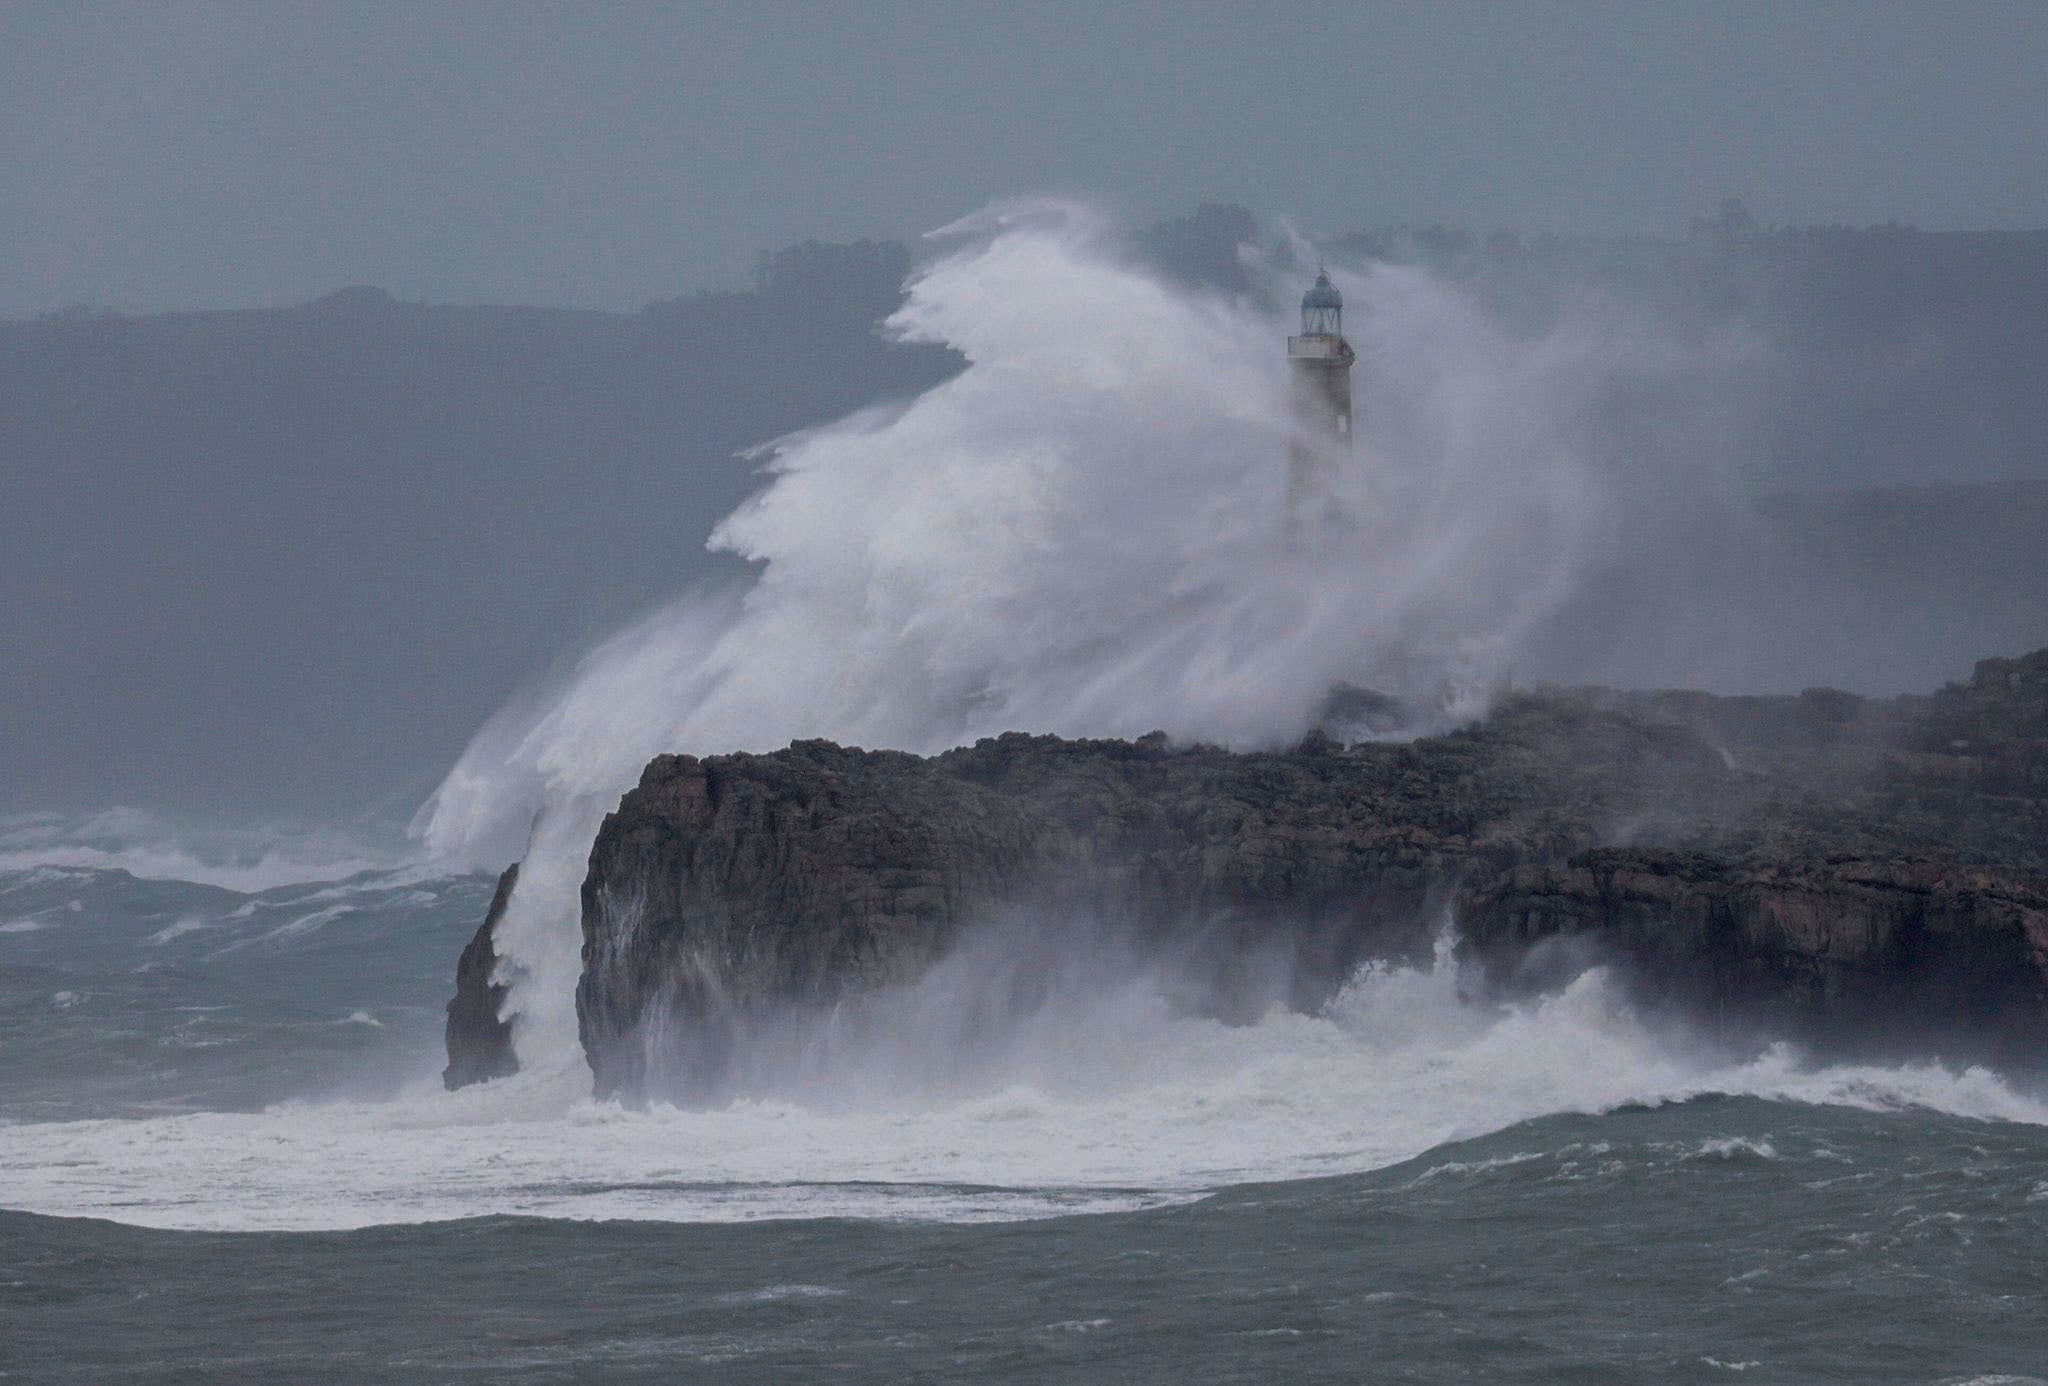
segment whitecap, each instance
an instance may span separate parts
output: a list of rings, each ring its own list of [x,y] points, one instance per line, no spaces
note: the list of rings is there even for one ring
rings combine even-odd
[[[1462,1001],[1452,964],[1368,970],[1324,1016],[1278,1012],[1237,1027],[1177,1014],[1136,988],[1111,985],[1020,1017],[950,1079],[933,1053],[847,1049],[803,1085],[705,1110],[592,1101],[581,1061],[445,1094],[431,1077],[393,1102],[290,1103],[260,1112],[20,1125],[0,1129],[0,1206],[168,1227],[229,1230],[322,1229],[500,1214],[702,1222],[833,1216],[965,1223],[1132,1210],[1188,1202],[1227,1185],[1377,1169],[1535,1117],[1735,1091],[1799,1101],[1839,1090],[1826,1069],[1795,1070],[1777,1053],[1734,1065],[1707,1060],[1638,1023],[1606,975],[1591,972],[1556,997],[1503,1009]],[[1984,1077],[1950,1073],[1946,1086],[1922,1067],[1857,1068],[1849,1087],[1864,1097],[1891,1084],[1930,1106],[1989,1107],[2038,1123],[2048,1115]],[[1720,1137],[1685,1148],[1760,1158],[1762,1138]],[[1531,1159],[1528,1149],[1486,1161],[1436,1162],[1424,1179]],[[912,988],[905,1007],[936,1012],[940,998]],[[1573,1143],[1547,1155],[1575,1159],[1599,1143]]]
[[[147,942],[155,946],[162,946],[177,939],[210,927],[209,922],[201,919],[187,917],[181,919],[148,937]]]
[[[1684,1159],[1712,1158],[1730,1160],[1745,1157],[1767,1160],[1779,1159],[1778,1152],[1768,1137],[1754,1138],[1739,1136],[1706,1139],[1684,1155]]]
[[[846,1290],[838,1287],[799,1283],[772,1285],[749,1291],[728,1293],[718,1296],[716,1302],[726,1305],[757,1303],[770,1303],[794,1300],[839,1298],[847,1294]]]

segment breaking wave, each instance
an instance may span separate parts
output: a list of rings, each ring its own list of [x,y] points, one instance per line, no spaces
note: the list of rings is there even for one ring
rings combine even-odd
[[[2048,1125],[2048,1107],[1990,1071],[1938,1065],[1815,1065],[1784,1045],[1733,1057],[1640,1018],[1598,968],[1545,998],[1503,1006],[1470,1001],[1447,949],[1428,966],[1368,966],[1317,1015],[1275,1006],[1238,1025],[1190,1009],[1171,970],[1113,965],[1083,946],[1049,960],[1001,939],[975,939],[915,983],[791,1025],[750,1047],[720,1104],[636,1109],[593,1100],[574,1028],[578,889],[598,820],[656,752],[769,749],[802,735],[929,751],[1009,729],[1276,744],[1300,735],[1337,679],[1372,683],[1456,719],[1473,713],[1572,587],[1609,513],[1614,483],[1586,443],[1594,401],[1613,383],[1671,363],[1666,345],[1615,320],[1580,314],[1539,340],[1514,339],[1455,290],[1409,269],[1335,267],[1362,360],[1356,466],[1332,478],[1320,529],[1288,530],[1285,459],[1290,442],[1279,314],[1174,289],[1121,255],[1115,229],[1070,204],[1007,205],[942,232],[891,331],[959,349],[968,367],[942,388],[775,443],[763,492],[719,528],[713,543],[760,565],[752,585],[689,595],[605,642],[550,697],[505,710],[480,733],[416,824],[432,864],[330,835],[177,834],[138,814],[0,821],[10,944],[50,950],[23,974],[23,1029],[68,1016],[99,1067],[118,1044],[173,1053],[276,1051],[294,1034],[325,1062],[345,1042],[392,1073],[377,1089],[285,1086],[269,1092],[376,1091],[380,1100],[291,1101],[238,1112],[201,1085],[181,1115],[0,1122],[0,1207],[192,1229],[338,1228],[500,1214],[697,1221],[836,1215],[963,1221],[1137,1208],[1192,1199],[1224,1185],[1366,1171],[1540,1117],[1729,1096]],[[426,1071],[449,963],[489,883],[429,874],[525,862],[500,935],[523,1072],[449,1095]],[[234,891],[241,900],[104,899],[99,872]],[[1763,1138],[1711,1136],[1674,1159],[1773,1162],[1780,1150]],[[147,986],[223,968],[218,1002],[165,985],[166,1031],[146,1031]],[[397,1006],[370,960],[432,979],[432,998]],[[72,939],[100,945],[102,990],[73,983]],[[245,1016],[262,981],[283,977],[292,1005]],[[130,1064],[131,1087],[164,1087],[156,1054]],[[1254,265],[1276,303],[1291,287]]]
[[[801,736],[928,752],[1004,731],[1136,736],[1151,731],[1245,747],[1298,739],[1338,680],[1355,680],[1465,718],[1570,590],[1605,515],[1610,487],[1587,440],[1603,390],[1674,364],[1672,348],[1625,322],[1580,313],[1538,339],[1512,336],[1471,300],[1417,270],[1334,266],[1361,359],[1354,457],[1314,500],[1315,526],[1289,528],[1286,315],[1173,287],[1120,253],[1116,228],[1072,203],[1007,204],[942,231],[888,329],[904,339],[950,345],[968,362],[958,377],[918,397],[780,440],[766,451],[768,485],[715,531],[713,545],[761,565],[751,587],[685,598],[594,650],[552,699],[506,711],[480,734],[422,814],[418,829],[438,862],[464,868],[527,862],[499,936],[521,1063],[562,1066],[576,1061],[571,995],[579,963],[576,893],[597,823],[655,753],[770,750]],[[1300,286],[1255,265],[1276,304]]]
[[[1729,1094],[1884,1111],[1918,1107],[1987,1120],[2048,1124],[2048,1109],[1987,1071],[1937,1065],[1813,1067],[1782,1046],[1741,1061],[1713,1057],[1637,1019],[1601,970],[1540,1001],[1497,1008],[1464,1000],[1456,966],[1442,950],[1430,967],[1367,967],[1322,1015],[1274,1009],[1253,1024],[1232,1026],[1180,1014],[1160,977],[1053,988],[1007,1011],[990,1011],[985,983],[941,970],[884,1003],[942,1029],[970,1010],[982,1017],[973,1043],[899,1048],[878,1035],[818,1048],[746,1097],[714,1109],[630,1108],[588,1100],[585,1074],[528,1073],[450,1095],[421,1088],[394,1102],[279,1105],[254,1114],[206,1113],[152,1120],[55,1122],[9,1127],[0,1205],[44,1213],[109,1217],[150,1226],[234,1230],[336,1228],[495,1214],[692,1221],[831,1215],[971,1222],[1127,1209],[1187,1200],[1222,1185],[1367,1171],[1541,1116]]]
[[[392,873],[413,867],[419,856],[417,849],[401,842],[371,845],[329,827],[292,832],[275,828],[213,828],[175,824],[142,810],[118,808],[82,815],[43,813],[0,816],[0,877],[39,870],[120,871],[144,880],[189,882],[248,894],[289,886],[332,882],[369,872]]]

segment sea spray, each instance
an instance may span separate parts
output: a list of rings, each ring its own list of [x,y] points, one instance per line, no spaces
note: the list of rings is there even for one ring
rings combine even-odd
[[[1368,966],[1322,1015],[1273,1008],[1252,1024],[1231,1025],[1182,1013],[1165,973],[1121,977],[1076,967],[996,1008],[971,1044],[902,1046],[901,1033],[874,1026],[807,1049],[803,1062],[762,1074],[761,1093],[711,1108],[625,1107],[578,1096],[564,1073],[528,1073],[448,1095],[427,1082],[397,1101],[288,1103],[257,1112],[206,1112],[167,1118],[26,1123],[8,1127],[0,1206],[58,1215],[105,1217],[142,1225],[219,1230],[339,1228],[504,1214],[690,1222],[838,1216],[961,1222],[1108,1211],[1183,1201],[1223,1186],[1370,1170],[1542,1116],[1728,1095],[1889,1110],[1918,1107],[1981,1119],[2048,1124],[2048,1109],[1987,1072],[1930,1065],[1813,1067],[1781,1047],[1749,1059],[1723,1059],[1637,1017],[1604,971],[1592,970],[1552,996],[1506,1007],[1472,1003],[1446,950],[1430,966]],[[986,955],[979,969],[937,969],[879,1004],[931,1037],[975,1009],[1006,964]],[[1012,953],[1009,966],[1033,966],[1028,946]]]
[[[1151,731],[1248,747],[1300,737],[1338,679],[1369,684],[1469,717],[1583,568],[1608,492],[1586,436],[1602,390],[1661,361],[1661,348],[1606,320],[1574,316],[1536,340],[1513,337],[1462,294],[1415,269],[1335,267],[1361,357],[1355,454],[1333,479],[1321,530],[1291,534],[1283,516],[1290,436],[1281,315],[1173,287],[1119,254],[1114,228],[1081,206],[1042,201],[1004,204],[941,232],[888,329],[907,340],[949,344],[968,361],[958,377],[920,396],[780,440],[768,452],[766,487],[718,528],[712,544],[761,566],[750,588],[686,597],[594,650],[552,701],[502,715],[471,746],[420,820],[436,859],[469,867],[528,861],[499,938],[521,1062],[565,1066],[576,1059],[571,997],[579,960],[577,888],[597,822],[655,753],[773,749],[798,736],[928,752],[1006,730],[1128,737]]]

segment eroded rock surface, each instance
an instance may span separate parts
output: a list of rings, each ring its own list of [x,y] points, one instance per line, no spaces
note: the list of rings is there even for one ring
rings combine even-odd
[[[493,979],[497,964],[493,933],[507,908],[520,871],[516,863],[501,874],[485,918],[458,960],[455,993],[448,1006],[445,1035],[449,1062],[443,1072],[444,1086],[451,1090],[518,1071],[509,1023],[499,1017],[508,988]]]
[[[1258,998],[1234,994],[1233,978],[1278,960],[1295,1003],[1312,1007],[1366,958],[1422,956],[1446,917],[1455,917],[1463,947],[1504,988],[1542,985],[1592,953],[1621,961],[1640,992],[1706,1016],[1822,1040],[1878,1034],[2030,1059],[2048,1033],[2048,654],[1981,663],[1972,681],[1929,696],[1875,702],[1824,689],[1781,699],[1580,690],[1509,695],[1483,724],[1440,738],[1343,746],[1318,736],[1283,754],[1009,735],[928,759],[803,741],[773,755],[659,756],[598,833],[583,894],[584,968],[577,997],[581,1034],[600,1092],[708,1095],[750,1018],[915,978],[974,924],[1022,929],[1076,916],[1208,963],[1209,1007],[1224,1015]]]

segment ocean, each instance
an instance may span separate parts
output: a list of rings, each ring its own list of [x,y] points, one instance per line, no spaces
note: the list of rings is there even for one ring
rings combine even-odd
[[[1821,1065],[1765,1035],[1737,1053],[1632,1011],[1609,977],[1590,971],[1557,994],[1510,1008],[1472,1000],[1447,947],[1428,968],[1367,968],[1326,1012],[1227,1026],[1181,1013],[1141,978],[1043,988],[984,1020],[970,1046],[857,1045],[709,1111],[596,1103],[573,1062],[451,1094],[440,1088],[441,1025],[457,952],[484,913],[493,881],[305,843],[198,855],[22,819],[0,833],[0,1372],[8,1381],[151,1382],[329,1381],[1818,1382],[2026,1383],[2048,1380],[2048,1109],[2038,1081],[1945,1064]]]

